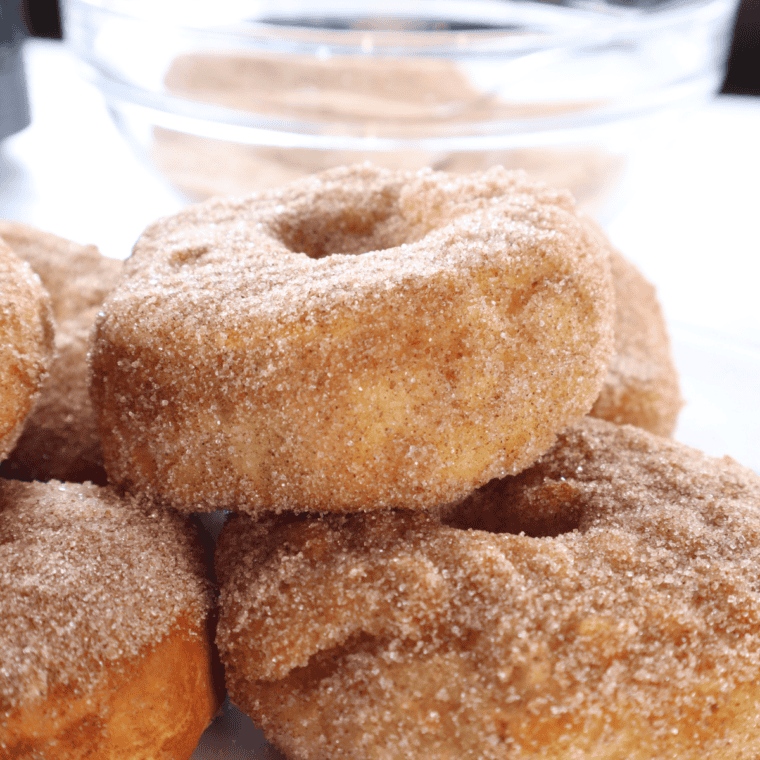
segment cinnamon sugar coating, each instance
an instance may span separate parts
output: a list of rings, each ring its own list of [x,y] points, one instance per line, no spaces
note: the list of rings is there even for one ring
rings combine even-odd
[[[36,407],[27,420],[14,449],[0,468],[0,477],[28,480],[59,480],[81,482],[87,480],[104,484],[106,480],[94,412],[89,396],[86,358],[89,347],[89,335],[101,304],[118,279],[122,263],[101,255],[95,246],[83,246],[19,222],[0,220],[0,236],[20,258],[29,263],[51,295],[56,327],[55,345],[56,353]]]
[[[637,428],[586,418],[561,435],[555,447],[524,473],[495,483],[444,514],[400,511],[255,520],[237,515],[222,533],[216,560],[222,595],[218,638],[231,699],[263,726],[268,738],[293,759],[457,758],[513,760],[749,760],[760,753],[757,688],[760,665],[760,477],[729,459],[717,460]]]
[[[603,387],[591,411],[590,415],[619,424],[633,424],[658,435],[668,436],[673,433],[683,401],[665,319],[654,287],[632,263],[613,247],[602,230],[597,227],[596,231],[609,253],[615,294],[614,351]],[[597,226],[589,220],[590,225]]]
[[[47,375],[53,355],[54,327],[49,294],[44,289],[38,276],[0,239],[0,460],[4,459],[12,449],[21,432],[24,422],[39,397],[41,387]]]
[[[212,598],[198,537],[185,520],[173,513],[143,508],[135,499],[119,497],[111,490],[88,484],[40,483],[0,480],[0,749],[0,756],[33,759],[103,757],[109,760],[188,757],[217,708],[212,686],[207,618]]]
[[[439,132],[442,124],[460,128],[463,121],[471,124],[549,118],[590,107],[588,102],[566,100],[533,102],[504,100],[476,85],[466,67],[444,58],[428,57],[397,59],[392,56],[342,55],[300,57],[292,52],[276,55],[205,51],[180,54],[169,64],[164,81],[168,93],[191,100],[256,113],[285,123],[302,122],[333,124],[337,130],[369,133],[398,143],[407,139],[409,148],[388,150],[354,150],[239,144],[155,126],[150,158],[162,173],[188,196],[199,201],[217,195],[240,195],[273,187],[334,166],[370,161],[389,169],[415,170],[427,166],[440,171],[468,173],[498,165],[527,171],[533,179],[570,190],[580,208],[590,214],[609,203],[610,193],[618,186],[626,164],[625,156],[594,145],[541,145],[511,149],[431,150],[420,147],[420,138]]]
[[[98,409],[106,466],[110,481],[183,510],[277,510],[354,511],[397,506],[420,508],[459,498],[494,477],[521,470],[552,444],[557,431],[588,411],[601,388],[612,346],[612,289],[606,254],[575,213],[570,195],[530,183],[522,173],[497,169],[474,175],[392,172],[363,165],[328,171],[277,190],[240,199],[215,199],[157,222],[146,230],[125,265],[125,278],[108,299],[97,323],[91,355],[91,395]]]

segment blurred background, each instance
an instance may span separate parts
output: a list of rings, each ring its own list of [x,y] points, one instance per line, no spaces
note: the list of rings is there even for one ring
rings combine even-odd
[[[741,4],[737,16],[727,74],[722,91],[728,94],[739,94],[760,95],[760,0],[744,0]]]
[[[760,0],[742,0],[737,14],[726,75],[721,91],[726,94],[752,95],[760,96]],[[3,8],[20,3],[28,30],[34,36],[57,39],[61,37],[62,32],[59,8],[57,0],[2,0]]]

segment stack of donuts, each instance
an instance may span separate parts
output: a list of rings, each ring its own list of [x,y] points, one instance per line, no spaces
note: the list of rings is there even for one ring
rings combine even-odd
[[[69,324],[45,295],[43,266],[27,257],[43,283],[5,247],[0,272],[24,281],[27,293],[0,321],[2,342],[25,341],[0,357],[28,394],[1,432],[0,539],[2,592],[14,613],[0,624],[0,757],[70,757],[187,757],[218,704],[210,644],[211,623],[229,697],[292,760],[391,758],[570,759],[754,758],[760,751],[760,724],[753,706],[760,659],[760,477],[730,460],[715,460],[671,440],[681,401],[664,320],[652,286],[575,207],[571,196],[500,168],[472,175],[393,171],[363,165],[338,168],[253,196],[209,200],[149,225],[115,277],[85,265],[102,289],[79,312],[91,328],[88,373],[75,363],[90,398],[62,415],[74,431],[89,430],[86,446],[53,422],[51,393],[53,322]],[[211,566],[193,521],[203,513],[227,516]],[[129,748],[106,743],[131,735]]]
[[[223,697],[213,653],[212,617],[215,601],[207,542],[193,520],[107,486],[94,410],[89,398],[86,360],[90,330],[106,293],[117,282],[122,263],[102,257],[98,251],[15,222],[0,222],[0,459],[0,650],[0,758],[19,760],[102,758],[106,760],[181,760],[190,756]]]

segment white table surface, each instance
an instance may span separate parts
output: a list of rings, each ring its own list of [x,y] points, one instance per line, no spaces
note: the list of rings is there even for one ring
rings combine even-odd
[[[754,401],[760,384],[760,305],[756,296],[760,279],[760,236],[756,230],[760,202],[760,98],[719,97],[705,107],[691,114],[668,139],[655,144],[634,171],[622,204],[606,226],[613,241],[656,284],[669,321],[687,402],[676,437],[718,455],[728,453],[760,472],[760,414]],[[117,132],[97,92],[81,78],[81,70],[61,43],[31,40],[25,49],[33,122],[26,130],[6,140],[0,150],[0,218],[21,220],[81,243],[95,243],[104,254],[123,259],[144,227],[158,217],[179,210],[185,202],[153,172],[139,162]],[[251,758],[268,756],[258,747],[262,739],[242,717],[229,713],[217,722],[218,731],[194,758]]]

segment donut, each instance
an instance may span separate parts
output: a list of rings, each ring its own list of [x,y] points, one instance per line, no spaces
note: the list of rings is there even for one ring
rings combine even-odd
[[[682,404],[678,372],[674,361],[666,322],[654,287],[635,266],[613,247],[603,232],[590,219],[587,223],[595,227],[601,243],[609,251],[616,306],[614,322],[614,351],[603,387],[590,412],[591,415],[618,424],[633,424],[660,436],[669,436],[673,434]]]
[[[54,335],[50,297],[28,265],[22,261],[0,239],[0,460],[4,459],[12,449],[21,433],[24,421],[37,401],[52,359]]]
[[[760,749],[757,706],[760,659],[760,477],[727,458],[716,459],[638,428],[586,417],[561,434],[555,446],[524,473],[503,480],[450,509],[321,515],[234,516],[222,532],[215,562],[221,585],[218,641],[231,700],[263,727],[266,737],[292,759],[464,758],[526,760],[737,760],[757,757]]]
[[[36,483],[0,480],[0,674],[0,757],[28,760],[77,760],[94,757],[130,760],[181,760],[190,756],[218,707],[218,694],[213,680],[209,623],[212,595],[199,539],[185,519],[165,511],[150,510],[134,500],[93,484]]]
[[[92,400],[97,408],[106,469],[111,483],[181,510],[302,511],[357,511],[398,506],[420,508],[459,499],[488,480],[525,468],[553,443],[556,433],[589,410],[601,389],[612,347],[613,298],[607,256],[575,213],[570,196],[500,169],[468,176],[395,172],[363,165],[332,170],[271,192],[235,199],[214,199],[154,223],[138,240],[121,282],[107,300],[96,323],[90,358]]]
[[[0,477],[27,480],[58,480],[80,482],[88,480],[104,485],[106,481],[93,407],[89,398],[86,355],[89,347],[89,335],[101,304],[118,279],[122,262],[102,256],[95,246],[83,246],[19,222],[0,220],[0,236],[20,258],[29,263],[51,295],[56,327],[56,355],[34,411],[28,418],[14,449],[0,468]]]

